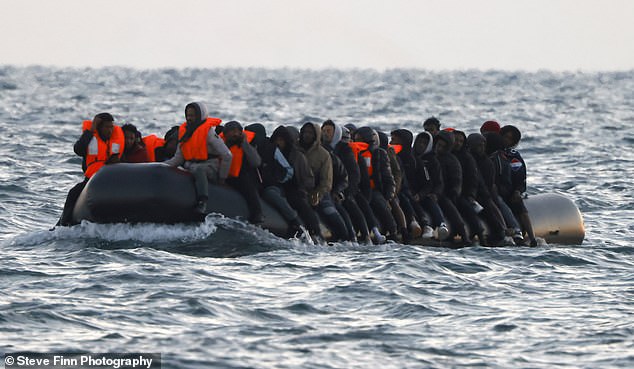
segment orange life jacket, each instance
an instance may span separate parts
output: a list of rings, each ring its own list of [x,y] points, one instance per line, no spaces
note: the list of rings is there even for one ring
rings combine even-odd
[[[244,153],[241,145],[234,145],[229,148],[232,154],[232,159],[230,167],[228,177],[238,177],[240,173],[242,165]],[[247,130],[243,130],[243,132],[247,138],[247,142],[251,143],[255,136],[255,133]],[[226,142],[223,132],[219,136]]]
[[[156,135],[152,134],[142,138],[147,151],[149,162],[156,162],[155,148],[161,147],[165,145],[165,140],[156,136]]]
[[[185,142],[180,143],[181,151],[185,160],[188,161],[192,160],[203,161],[208,160],[207,138],[209,131],[212,127],[218,126],[222,121],[221,119],[209,117],[204,123],[197,127],[190,139]],[[183,137],[186,131],[186,121],[179,127],[179,140]]]
[[[372,177],[373,172],[372,161],[372,153],[368,150],[369,144],[362,142],[350,142],[348,145],[350,146],[354,154],[355,159],[358,161],[359,153],[363,157],[366,165],[368,175],[370,178],[370,186],[373,190],[375,187],[375,183]]]
[[[398,144],[394,144],[396,145],[389,145],[389,147],[391,147],[397,155],[401,152],[403,148],[402,145]]]
[[[125,146],[125,137],[121,127],[115,125],[110,138],[108,141],[103,141],[99,135],[97,130],[93,133],[93,137],[90,142],[87,149],[85,161],[86,161],[86,168],[84,173],[87,178],[91,178],[100,168],[104,166],[106,162],[112,154],[116,154],[120,159],[123,154]],[[82,130],[90,130],[92,126],[92,120],[85,120],[82,124]]]

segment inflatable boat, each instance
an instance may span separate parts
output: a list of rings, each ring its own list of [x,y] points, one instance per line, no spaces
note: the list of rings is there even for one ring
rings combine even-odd
[[[126,164],[106,165],[90,179],[80,196],[73,210],[73,220],[78,223],[84,220],[96,223],[163,223],[172,224],[204,221],[205,215],[195,212],[196,197],[193,176],[187,171],[160,163]],[[545,239],[546,243],[567,244],[581,244],[585,236],[582,216],[574,202],[564,195],[552,193],[529,196],[525,201],[536,236]],[[234,218],[248,218],[248,207],[242,196],[230,187],[210,184],[207,208],[208,213],[217,213]],[[277,210],[262,200],[264,219],[261,227],[280,237],[291,237],[289,225]]]

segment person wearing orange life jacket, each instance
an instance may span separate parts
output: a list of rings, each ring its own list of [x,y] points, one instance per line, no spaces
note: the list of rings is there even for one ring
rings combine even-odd
[[[250,131],[244,131],[241,124],[236,121],[231,121],[225,124],[220,136],[232,153],[232,159],[227,180],[227,184],[233,187],[241,193],[246,201],[250,211],[250,216],[249,221],[255,224],[261,224],[264,219],[262,211],[258,189],[259,188],[256,170],[261,164],[262,161],[256,149],[251,143],[255,137],[255,133]]]
[[[84,180],[73,187],[69,192],[61,216],[56,225],[66,226],[74,224],[72,218],[72,211],[79,196],[90,178],[100,169],[105,165],[116,163],[120,162],[121,157],[123,153],[125,143],[123,131],[119,126],[114,125],[114,117],[109,113],[99,113],[94,117],[92,121],[88,120],[84,121],[82,125],[83,133],[74,145],[74,151],[77,155],[82,157],[82,169],[84,173]]]
[[[152,162],[163,162],[173,157],[176,151],[178,143],[178,138],[179,126],[172,126],[165,134],[163,138],[161,138],[154,134],[146,136],[142,139],[146,149],[149,161]]]
[[[221,123],[221,119],[208,117],[208,110],[202,102],[193,102],[186,105],[185,112],[186,121],[179,128],[179,143],[173,157],[164,163],[171,166],[182,166],[193,174],[197,196],[195,208],[200,213],[206,213],[208,197],[208,181],[219,184],[223,184],[228,176],[231,163],[232,154],[224,142],[216,133],[214,127]]]
[[[388,234],[391,239],[398,240],[397,226],[396,222],[392,214],[388,203],[395,195],[395,182],[393,177],[387,152],[379,147],[378,136],[372,128],[368,127],[360,127],[355,134],[355,141],[364,143],[368,145],[366,149],[359,152],[367,166],[367,174],[369,175],[371,188],[369,202],[382,227],[383,233]]]

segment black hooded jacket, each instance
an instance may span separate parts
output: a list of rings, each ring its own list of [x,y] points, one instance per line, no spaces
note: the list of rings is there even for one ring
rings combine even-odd
[[[485,135],[487,142],[487,146],[486,150],[494,165],[495,175],[495,182],[497,187],[497,191],[500,196],[505,199],[509,198],[513,192],[513,186],[511,176],[511,171],[510,162],[504,152],[504,145],[502,137],[498,133],[488,132]]]
[[[445,131],[440,131],[436,137],[436,139],[445,141],[448,146],[448,151],[443,153],[437,153],[437,158],[440,164],[443,179],[444,189],[444,194],[450,199],[455,201],[460,196],[462,189],[462,169],[459,161],[451,152],[454,142],[453,133]]]
[[[410,183],[412,192],[422,198],[430,194],[434,194],[438,196],[443,193],[443,180],[440,165],[433,150],[433,138],[429,132],[422,132],[416,136],[414,144],[416,147],[416,143],[421,140],[423,135],[425,135],[430,139],[423,153],[414,151],[414,155],[416,160],[416,173],[414,177],[414,181]]]
[[[454,134],[461,134],[464,138],[464,143],[460,150],[454,150],[453,153],[460,163],[462,170],[462,196],[467,197],[476,198],[477,196],[479,184],[481,180],[477,163],[471,154],[467,149],[467,144],[466,135],[460,131],[455,131]]]
[[[395,183],[390,164],[387,152],[379,147],[379,143],[375,141],[374,130],[369,127],[362,127],[357,130],[355,134],[361,137],[362,142],[368,143],[368,151],[370,151],[372,155],[372,164],[373,172],[371,178],[374,182],[375,186],[375,190],[379,192],[388,200],[392,199],[395,195]]]
[[[266,187],[274,185],[281,186],[288,190],[295,190],[306,193],[314,187],[314,176],[304,155],[299,151],[293,138],[287,127],[279,126],[273,133],[269,140],[265,141],[263,150],[262,167],[263,185]],[[274,143],[279,136],[285,141],[286,145],[285,149],[281,151],[288,162],[293,168],[294,173],[291,180],[283,184],[279,183],[285,174],[284,169],[277,162],[274,157],[276,147]]]

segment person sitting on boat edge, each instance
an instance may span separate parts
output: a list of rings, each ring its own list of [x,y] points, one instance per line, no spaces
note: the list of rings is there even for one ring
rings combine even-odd
[[[333,185],[333,168],[331,156],[328,152],[321,144],[321,126],[311,122],[307,122],[300,128],[299,144],[299,148],[305,155],[315,179],[315,186],[309,192],[309,200],[311,205],[317,210],[334,234],[336,239],[341,240],[349,240],[349,236],[347,228],[343,219],[337,210],[330,195]]]
[[[514,189],[510,197],[505,200],[519,221],[522,228],[528,235],[531,246],[536,246],[537,244],[532,227],[532,224],[528,215],[528,211],[525,207],[522,194],[526,192],[526,165],[520,153],[516,148],[521,138],[521,133],[519,129],[512,125],[506,125],[499,130],[504,143],[506,157],[510,160],[512,189]]]
[[[186,121],[179,126],[179,142],[174,157],[164,162],[169,166],[182,166],[193,174],[194,178],[197,198],[195,208],[199,213],[206,213],[208,197],[208,181],[220,184],[224,184],[229,172],[232,156],[231,152],[224,142],[216,133],[213,127],[221,123],[221,119],[208,117],[207,107],[201,102],[193,102],[186,105],[185,110]]]
[[[123,124],[121,128],[123,131],[125,139],[125,146],[124,153],[121,159],[121,162],[132,163],[140,163],[149,162],[148,154],[144,143],[141,137],[141,134],[133,124]]]
[[[178,136],[179,126],[172,126],[165,134],[163,138],[161,138],[153,134],[143,137],[143,142],[145,145],[149,161],[152,162],[163,162],[173,157],[176,151],[178,143]]]
[[[77,155],[82,157],[82,169],[84,172],[84,180],[73,187],[69,192],[61,216],[56,225],[67,226],[73,224],[72,215],[73,209],[78,198],[90,178],[105,165],[116,163],[120,162],[125,143],[124,134],[121,128],[114,124],[114,117],[109,113],[99,113],[94,117],[92,121],[86,119],[82,124],[83,132],[79,139],[74,143],[74,151]]]
[[[227,184],[233,187],[240,192],[245,199],[249,208],[250,214],[249,222],[256,224],[261,224],[264,220],[258,191],[259,185],[256,170],[261,164],[262,160],[256,149],[251,143],[255,137],[255,133],[250,131],[244,131],[241,124],[236,121],[230,121],[224,125],[223,131],[219,134],[231,152],[232,156],[231,164],[227,180]]]

